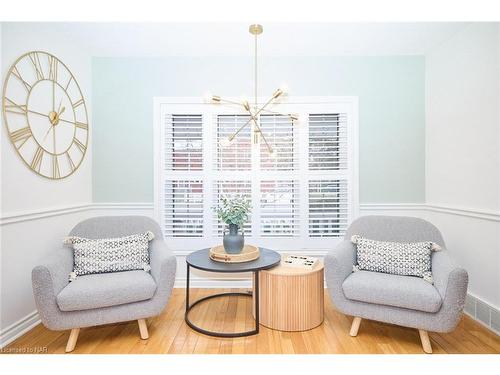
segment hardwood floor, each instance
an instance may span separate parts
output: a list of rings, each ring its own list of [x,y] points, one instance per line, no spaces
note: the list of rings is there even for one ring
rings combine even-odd
[[[81,329],[76,348],[72,353],[153,353],[244,354],[272,354],[383,353],[391,354],[404,353],[424,354],[421,345],[418,330],[363,320],[357,337],[350,337],[349,332],[353,318],[335,311],[328,295],[325,295],[325,319],[323,324],[313,330],[302,332],[285,332],[275,331],[262,326],[258,335],[244,338],[222,339],[205,336],[191,330],[184,322],[184,310],[185,306],[184,289],[175,289],[167,307],[160,316],[147,320],[149,339],[141,341],[137,321],[126,323]],[[230,332],[252,329],[254,322],[251,314],[252,304],[251,298],[239,297],[231,297],[212,300],[195,307],[190,314],[192,321],[203,328]],[[500,338],[465,315],[456,330],[448,334],[430,333],[431,342],[435,354],[442,353],[500,353]],[[24,348],[46,348],[48,353],[64,353],[69,331],[61,332],[50,331],[41,325],[39,325],[9,345],[3,352],[12,352]],[[206,295],[216,293],[213,289],[193,289],[191,301]]]

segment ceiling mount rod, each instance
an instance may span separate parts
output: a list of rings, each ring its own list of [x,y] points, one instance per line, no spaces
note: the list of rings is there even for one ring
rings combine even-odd
[[[257,37],[263,32],[263,28],[262,25],[258,24],[253,24],[249,26],[249,31],[253,36],[254,34],[254,51],[255,49],[254,58],[254,105],[257,110],[258,91],[257,82],[258,67],[257,50]]]

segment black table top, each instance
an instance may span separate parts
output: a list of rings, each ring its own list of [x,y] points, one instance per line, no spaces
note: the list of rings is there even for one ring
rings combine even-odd
[[[275,251],[263,248],[259,248],[260,252],[260,257],[257,259],[252,261],[240,263],[225,263],[213,261],[209,256],[209,248],[193,252],[186,257],[186,262],[194,268],[207,271],[225,273],[248,272],[257,271],[271,268],[279,264],[281,260],[281,256]]]

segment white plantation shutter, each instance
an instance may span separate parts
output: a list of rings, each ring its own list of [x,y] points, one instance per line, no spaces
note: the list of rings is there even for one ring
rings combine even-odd
[[[202,160],[203,152],[202,115],[166,114],[164,119],[165,125],[165,170],[201,170],[203,166]]]
[[[278,115],[260,115],[260,127],[266,138],[275,152],[275,157],[271,157],[268,149],[264,142],[261,140],[260,155],[260,166],[261,170],[295,170],[297,161],[297,147],[295,146],[294,129],[294,124],[288,116]]]
[[[165,215],[164,219],[166,236],[177,237],[203,237],[203,214],[204,210],[203,201],[203,181],[175,180],[165,180],[164,195]]]
[[[342,238],[349,224],[355,216],[357,204],[357,160],[356,156],[357,132],[357,103],[346,98],[302,98],[300,102],[289,101],[273,106],[272,110],[298,114],[299,120],[293,122],[286,116],[275,114],[259,114],[259,124],[263,133],[275,152],[275,156],[271,157],[262,139],[259,145],[252,142],[252,123],[242,129],[229,146],[223,146],[220,141],[228,138],[251,118],[241,110],[224,105],[212,105],[179,101],[161,103],[155,110],[155,121],[160,131],[154,142],[161,147],[155,154],[155,167],[159,176],[155,184],[155,208],[167,242],[175,250],[195,250],[220,244],[227,225],[219,221],[214,210],[222,196],[246,196],[252,204],[250,220],[243,228],[247,243],[284,251],[309,251],[329,249]]]
[[[345,113],[336,113],[331,114],[310,114],[308,119],[309,123],[309,170],[338,170],[347,168],[348,148],[347,141],[347,117]]]
[[[309,212],[308,225],[309,237],[339,237],[343,235],[348,225],[348,200],[347,181],[343,180],[311,180],[309,183]]]
[[[246,171],[251,170],[251,154],[252,150],[251,135],[251,127],[250,125],[243,129],[234,139],[230,146],[222,147],[220,143],[223,139],[227,138],[233,134],[251,118],[247,115],[216,115],[214,120],[215,124],[215,135],[213,139],[213,146],[216,154],[214,159],[215,163],[215,170],[229,171],[233,170]]]
[[[299,236],[299,210],[298,181],[291,181],[261,181],[260,186],[260,229],[262,237]]]
[[[250,180],[246,181],[214,181],[213,196],[213,207],[216,207],[219,203],[222,196],[230,197],[237,195],[245,197],[251,202],[251,190],[252,184]],[[223,235],[224,229],[227,232],[226,224],[218,220],[216,213],[214,211],[213,216],[213,236],[219,237]],[[252,236],[251,223],[251,217],[250,215],[249,222],[244,225],[244,232],[245,236]]]

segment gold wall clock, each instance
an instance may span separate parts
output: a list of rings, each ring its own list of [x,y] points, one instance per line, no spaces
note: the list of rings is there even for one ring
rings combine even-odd
[[[87,150],[89,129],[86,103],[80,88],[75,78],[66,65],[53,55],[42,51],[33,51],[20,56],[8,71],[4,84],[2,102],[5,124],[11,141],[16,151],[30,169],[41,176],[52,179],[61,179],[70,175],[78,169],[84,158]]]

